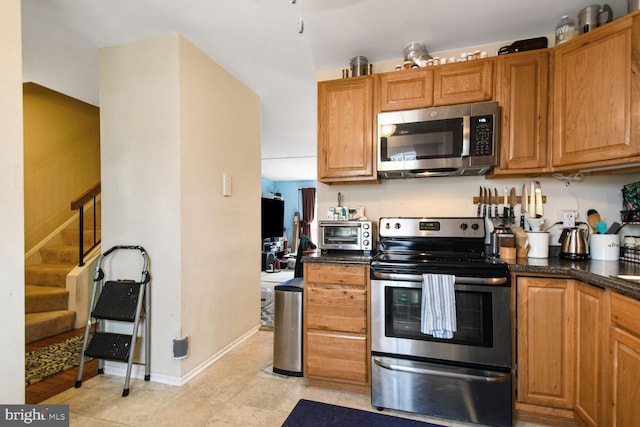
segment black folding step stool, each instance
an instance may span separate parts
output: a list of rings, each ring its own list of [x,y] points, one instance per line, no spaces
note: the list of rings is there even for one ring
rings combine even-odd
[[[145,372],[144,381],[150,381],[150,321],[149,317],[150,303],[149,283],[151,278],[148,271],[149,259],[145,249],[140,246],[132,246],[122,245],[112,247],[100,256],[95,272],[89,308],[89,314],[85,330],[79,368],[75,388],[81,387],[85,356],[98,359],[98,374],[103,374],[105,360],[127,363],[125,382],[122,397],[128,396],[131,372],[138,335],[138,329],[141,318],[145,318],[142,334],[144,345],[144,360]],[[103,268],[105,260],[112,254],[122,250],[128,250],[139,251],[143,259],[142,273],[140,281],[126,279],[110,280],[105,281],[105,274]],[[132,324],[131,334],[106,332],[106,321],[122,322]],[[89,341],[89,337],[92,324],[92,319],[96,319],[96,329]]]

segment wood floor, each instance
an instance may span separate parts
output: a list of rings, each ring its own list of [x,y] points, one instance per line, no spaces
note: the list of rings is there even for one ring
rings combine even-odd
[[[78,367],[76,367],[44,379],[32,385],[26,387],[26,404],[36,404],[41,402],[74,386],[78,372]],[[76,336],[83,335],[85,329],[81,328],[30,343],[25,345],[25,352],[33,351],[38,349]],[[85,363],[83,374],[83,382],[97,375],[97,371],[98,363],[97,358]]]

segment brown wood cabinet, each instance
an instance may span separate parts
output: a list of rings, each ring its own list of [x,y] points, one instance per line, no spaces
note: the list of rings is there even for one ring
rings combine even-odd
[[[379,86],[378,90],[379,96],[379,111],[392,111],[422,108],[433,106],[433,73],[431,68],[422,68],[402,71],[397,71],[380,74],[378,80]]]
[[[494,99],[494,66],[495,58],[488,58],[434,67],[433,74],[433,104],[437,106],[467,103],[472,102],[490,101]]]
[[[555,170],[566,170],[629,164],[640,160],[640,77],[637,71],[640,66],[640,15],[636,14],[623,17],[554,48],[553,83],[553,107],[552,124],[553,138],[552,165]]]
[[[318,181],[326,183],[358,181],[377,181],[375,153],[376,153],[373,133],[374,119],[374,86],[375,76],[358,77],[324,82],[318,82]]]
[[[548,101],[549,49],[500,56],[497,60],[496,84],[497,100],[501,107],[501,141],[499,147],[499,164],[492,174],[497,175],[542,173],[547,166],[548,152]]]
[[[370,380],[369,297],[369,265],[304,263],[304,336],[304,374],[308,379],[308,384],[366,393],[370,392]]]
[[[606,305],[605,300],[605,290],[579,282],[575,282],[575,349],[576,353],[575,364],[575,402],[574,406],[576,414],[581,420],[583,425],[595,427],[602,425],[602,399],[603,385],[602,381],[603,371],[603,353]]]
[[[517,376],[516,415],[518,419],[555,425],[576,423],[581,426],[635,426],[640,418],[640,309],[640,301],[623,296],[610,289],[606,290],[571,279],[552,277],[538,277],[516,276],[517,336]]]
[[[607,393],[607,421],[601,425],[616,426],[637,426],[640,415],[640,302],[614,293],[611,296],[611,318],[609,344],[608,382]]]
[[[574,280],[537,277],[517,277],[517,344],[518,381],[516,409],[535,413],[535,407],[555,409],[545,411],[559,417],[572,418],[574,412],[565,410],[573,408],[573,374],[574,360],[573,337],[573,311],[574,305],[573,294]]]

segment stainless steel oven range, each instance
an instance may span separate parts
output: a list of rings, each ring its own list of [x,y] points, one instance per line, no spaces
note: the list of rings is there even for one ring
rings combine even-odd
[[[485,225],[482,218],[381,218],[379,224],[379,243],[371,265],[372,405],[380,409],[387,408],[497,426],[512,426],[512,419],[510,277],[507,265],[499,260],[485,256]],[[436,338],[421,331],[421,321],[425,314],[421,294],[429,295],[432,282],[426,281],[425,274],[444,275],[454,282],[453,288],[456,328],[451,338]]]

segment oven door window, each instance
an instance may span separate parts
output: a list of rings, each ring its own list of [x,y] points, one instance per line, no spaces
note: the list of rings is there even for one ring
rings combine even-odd
[[[456,344],[485,347],[493,347],[492,293],[488,292],[466,291],[455,290],[457,331],[451,339],[440,339],[434,338],[430,335],[422,334],[420,330],[421,324],[421,305],[422,291],[418,288],[385,287],[385,336],[415,340],[443,342]]]
[[[400,124],[391,127],[393,131],[392,135],[382,136],[380,142],[380,155],[382,161],[407,161],[427,159],[459,157],[462,152],[463,130],[463,118]]]
[[[353,226],[330,226],[328,227],[323,227],[323,240],[325,244],[359,244],[359,227]]]

